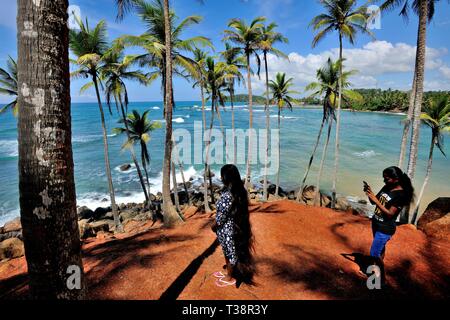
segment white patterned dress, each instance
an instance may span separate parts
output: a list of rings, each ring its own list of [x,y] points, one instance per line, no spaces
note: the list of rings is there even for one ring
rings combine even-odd
[[[220,198],[217,203],[217,212],[216,217],[217,229],[216,233],[219,241],[223,250],[224,255],[232,265],[236,265],[237,259],[235,246],[234,239],[234,219],[231,212],[232,199],[232,195],[229,190],[225,189],[222,193]]]

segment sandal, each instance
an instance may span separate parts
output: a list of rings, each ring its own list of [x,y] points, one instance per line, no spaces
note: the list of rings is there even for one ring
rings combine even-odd
[[[218,280],[217,278],[216,284],[218,287],[222,287],[231,286],[236,284],[236,280],[228,281],[226,281],[221,278],[219,278]]]
[[[220,271],[216,271],[218,272],[214,272],[213,275],[215,277],[219,278],[223,278],[226,276]]]

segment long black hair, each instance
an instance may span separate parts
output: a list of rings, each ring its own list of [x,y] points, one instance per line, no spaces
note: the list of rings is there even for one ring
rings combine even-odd
[[[242,282],[249,284],[254,284],[253,277],[256,271],[255,269],[253,256],[254,246],[254,239],[251,228],[248,205],[249,206],[248,194],[245,188],[238,169],[235,165],[227,164],[221,168],[221,175],[224,186],[226,188],[231,192],[232,198],[231,213],[234,219],[234,239],[237,258],[237,262],[233,269],[233,277]]]
[[[413,201],[414,197],[414,189],[411,181],[408,175],[405,173],[399,168],[395,166],[394,166],[387,168],[383,171],[383,175],[385,175],[389,177],[390,178],[399,180],[399,184],[405,192],[405,196],[407,200],[408,205],[409,204]]]

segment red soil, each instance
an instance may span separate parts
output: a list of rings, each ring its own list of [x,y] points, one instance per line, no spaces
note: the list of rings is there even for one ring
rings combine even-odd
[[[221,270],[224,261],[222,251],[215,240],[215,234],[209,229],[213,218],[203,214],[188,214],[186,223],[173,229],[168,229],[148,223],[130,233],[123,234],[113,239],[91,239],[83,244],[83,260],[88,286],[89,298],[94,299],[232,299],[327,299],[448,298],[450,291],[450,242],[446,240],[432,240],[411,226],[401,226],[387,247],[386,259],[387,287],[382,290],[367,290],[366,277],[358,272],[365,263],[364,255],[368,254],[372,238],[369,219],[363,217],[322,208],[308,207],[287,201],[253,205],[251,219],[256,242],[255,255],[258,272],[255,286],[243,285],[238,289],[233,286],[222,288],[216,286],[213,272]],[[24,257],[0,264],[0,298],[25,298],[27,290],[26,263]],[[345,257],[341,254],[354,254],[355,262]]]

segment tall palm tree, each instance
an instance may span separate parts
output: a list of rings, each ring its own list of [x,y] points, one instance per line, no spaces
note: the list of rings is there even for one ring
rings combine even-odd
[[[278,25],[274,23],[272,23],[267,26],[263,26],[261,29],[261,36],[259,42],[259,47],[263,54],[264,64],[265,68],[266,84],[266,103],[265,107],[266,119],[266,139],[265,166],[263,188],[263,201],[268,201],[267,182],[268,163],[269,145],[270,117],[270,111],[269,106],[270,102],[269,93],[269,73],[268,68],[267,57],[268,53],[273,54],[278,57],[282,57],[286,59],[290,58],[282,52],[273,46],[277,43],[288,43],[288,39],[281,34],[275,31]],[[279,181],[279,170],[277,178]],[[277,182],[277,193],[279,187]],[[278,74],[277,79],[278,81]]]
[[[3,94],[15,97],[15,99],[0,109],[0,114],[1,114],[10,109],[12,109],[13,115],[16,116],[18,115],[18,109],[17,98],[18,92],[17,81],[18,83],[17,76],[17,64],[15,60],[9,55],[7,63],[7,69],[0,68],[0,94]]]
[[[101,71],[101,76],[105,84],[105,89],[106,101],[111,111],[112,100],[114,100],[115,105],[120,114],[125,125],[125,130],[128,140],[131,140],[126,114],[129,102],[127,87],[126,88],[125,80],[132,80],[140,82],[142,84],[147,85],[149,81],[144,74],[136,70],[129,70],[132,65],[135,61],[135,56],[127,56],[123,57],[123,53],[122,48],[113,47],[105,54],[104,59],[105,63]],[[142,187],[147,205],[151,205],[151,200],[149,195],[150,191],[150,186],[147,179],[147,188],[142,174],[141,169],[136,157],[133,145],[130,145],[130,152],[137,171],[138,176]]]
[[[93,85],[95,89],[101,120],[103,138],[105,165],[112,210],[117,232],[122,232],[122,227],[119,216],[115,199],[115,193],[112,179],[109,156],[107,132],[102,102],[99,89],[100,71],[103,63],[102,58],[108,48],[106,32],[106,22],[102,20],[92,29],[89,27],[88,20],[84,24],[79,18],[77,20],[80,30],[70,30],[69,36],[71,52],[78,58],[72,62],[80,68],[72,73],[72,77],[78,78],[80,77],[91,78],[92,83],[88,83],[81,89],[83,90]]]
[[[450,132],[450,106],[448,98],[444,96],[430,100],[428,104],[424,106],[424,111],[421,115],[422,120],[432,131],[430,148],[426,174],[421,190],[414,209],[411,223],[414,224],[416,220],[420,204],[426,187],[431,174],[433,157],[433,150],[436,145],[444,156],[445,156],[443,148],[444,132]]]
[[[20,211],[28,273],[29,292],[32,299],[41,300],[68,299],[72,300],[85,298],[85,284],[81,254],[81,246],[77,221],[76,200],[71,139],[70,90],[67,13],[68,0],[42,1],[38,6],[36,1],[28,0],[18,0],[17,30],[18,44],[17,79],[18,97],[17,102],[20,106],[18,111],[19,177]]]
[[[255,55],[258,69],[258,74],[259,76],[260,64],[260,59],[257,53],[259,49],[259,43],[261,35],[261,30],[263,27],[263,23],[266,19],[263,17],[258,17],[252,21],[249,26],[243,19],[233,19],[229,22],[228,26],[231,30],[225,30],[225,36],[224,40],[232,43],[237,46],[246,57],[247,75],[247,83],[249,99],[249,132],[251,132],[253,125],[253,114],[252,110],[253,104],[252,93],[251,70],[251,57]],[[252,155],[252,135],[249,133],[247,157],[245,186],[248,188],[251,181],[251,175],[250,166]]]
[[[237,147],[235,143],[235,118],[234,105],[235,87],[236,83],[239,84],[244,81],[244,77],[240,71],[246,67],[245,57],[243,57],[241,53],[239,48],[234,48],[230,43],[225,43],[225,50],[221,54],[222,57],[227,66],[235,68],[237,72],[235,77],[231,78],[228,82],[228,86],[227,90],[228,92],[231,105],[232,119],[231,123],[232,127],[233,154],[233,162],[236,166],[237,158]]]
[[[334,31],[337,31],[339,36],[339,61],[343,61],[343,40],[347,38],[352,45],[358,31],[372,36],[372,34],[367,28],[367,22],[369,17],[366,6],[356,7],[356,0],[320,0],[321,5],[323,6],[326,12],[315,17],[310,24],[317,33],[313,39],[312,46],[315,47],[325,36]],[[342,62],[340,65],[340,72],[339,95],[336,116],[335,160],[332,189],[332,198],[331,207],[334,208],[336,203],[336,194],[337,176],[339,160],[339,145],[340,141],[339,137],[340,129],[340,115],[342,99],[342,91],[343,87],[342,82]]]
[[[320,141],[325,123],[336,120],[335,113],[335,106],[336,98],[339,94],[338,90],[339,76],[339,61],[333,62],[331,58],[328,59],[324,66],[316,71],[316,75],[317,81],[311,83],[306,86],[305,90],[311,92],[310,98],[318,98],[322,99],[323,105],[323,110],[322,119],[318,135],[311,154],[308,165],[302,180],[300,188],[298,192],[296,200],[300,202],[306,182],[308,176]],[[363,99],[355,92],[344,89],[343,96],[346,98],[354,100],[358,100]],[[343,72],[343,87],[346,88],[351,86],[347,79],[357,71],[349,71]],[[323,167],[318,170],[322,171]]]
[[[153,122],[149,120],[147,116],[150,110],[145,111],[142,115],[136,110],[133,110],[132,113],[127,115],[125,119],[120,119],[119,122],[125,125],[123,127],[115,128],[112,131],[117,134],[127,133],[127,140],[122,147],[124,149],[132,148],[135,144],[139,144],[141,152],[141,163],[145,173],[149,193],[150,191],[150,185],[148,171],[148,167],[150,163],[150,156],[148,151],[147,144],[150,140],[153,131],[162,127],[162,125],[158,122]]]
[[[277,73],[275,82],[274,80],[270,80],[269,86],[272,96],[273,101],[275,102],[278,108],[278,128],[280,138],[281,136],[281,113],[282,109],[286,106],[292,111],[292,104],[294,100],[290,95],[293,94],[297,94],[298,92],[289,89],[293,86],[293,78],[286,79],[286,73]],[[280,180],[280,164],[281,142],[278,145],[278,160],[277,179],[276,186],[275,195],[278,195]]]

